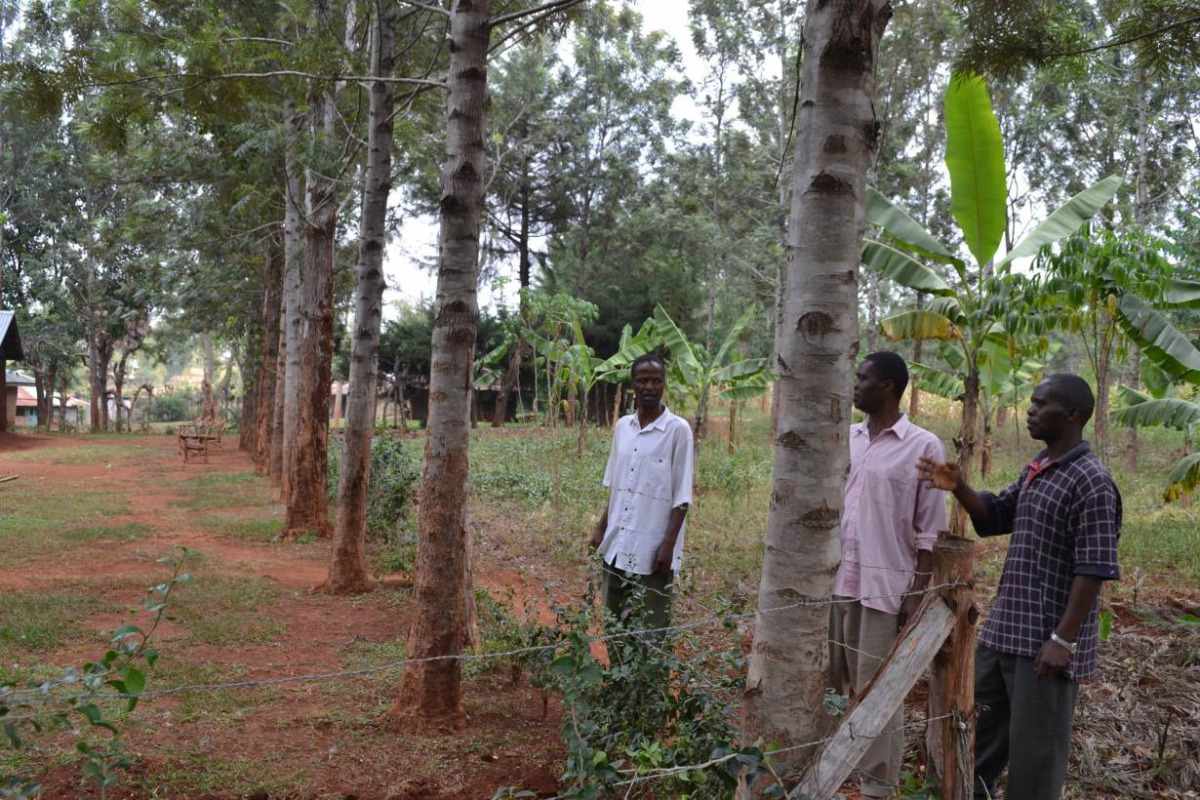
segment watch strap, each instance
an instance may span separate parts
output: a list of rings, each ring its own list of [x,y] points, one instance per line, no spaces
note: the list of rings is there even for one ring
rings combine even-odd
[[[1076,652],[1078,645],[1076,642],[1070,642],[1059,636],[1056,632],[1052,631],[1050,635],[1050,640],[1067,650],[1070,654],[1074,654]]]

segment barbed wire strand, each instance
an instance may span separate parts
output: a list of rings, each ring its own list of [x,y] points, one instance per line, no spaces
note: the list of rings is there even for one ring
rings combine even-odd
[[[707,769],[725,763],[738,757],[741,753],[734,752],[700,763],[651,769],[643,771],[633,777],[613,784],[614,788],[671,777],[675,775]],[[857,735],[853,738],[879,738],[885,735],[923,726],[955,716],[956,712],[951,712],[946,714],[905,723],[895,728],[881,731],[877,734],[870,736]],[[837,739],[839,735],[835,734],[817,740],[775,749],[765,754],[770,757],[780,754],[827,744]],[[566,795],[556,795],[548,800],[565,800]]]
[[[138,694],[117,692],[109,694],[83,693],[72,695],[52,695],[44,688],[18,689],[0,693],[0,703],[8,703],[20,697],[16,704],[53,703],[92,699],[145,699],[194,692],[274,686],[306,682],[316,682],[347,677],[360,677],[394,670],[412,665],[456,660],[466,662],[496,660],[561,649],[564,643],[558,642],[542,645],[534,645],[493,653],[469,653],[429,656],[403,659],[372,667],[268,678],[248,679],[240,681],[187,684],[166,689],[150,690]],[[770,614],[810,607],[829,606],[866,600],[919,595],[960,585],[953,582],[926,587],[920,591],[860,598],[833,598],[818,600],[802,600],[780,606],[735,614],[728,614],[667,626],[617,631],[585,638],[588,644],[634,637],[641,638],[693,630],[715,624],[726,624],[755,617],[760,614]],[[66,685],[60,682],[53,689]]]

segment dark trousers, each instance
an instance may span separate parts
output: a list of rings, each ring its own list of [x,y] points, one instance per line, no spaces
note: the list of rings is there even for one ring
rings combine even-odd
[[[1005,796],[1010,800],[1059,800],[1067,771],[1071,729],[1079,684],[1064,677],[1038,679],[1035,675],[1033,658],[999,653],[981,645],[976,654],[975,704],[980,710],[977,724],[975,750],[975,796],[978,800],[995,796],[996,781],[1006,766],[1009,772]]]
[[[673,572],[645,575],[627,572],[604,562],[602,569],[602,580],[601,587],[603,602],[621,626],[631,626],[641,628],[661,628],[670,625],[670,612],[673,596]],[[635,606],[635,600],[641,594],[641,607]]]

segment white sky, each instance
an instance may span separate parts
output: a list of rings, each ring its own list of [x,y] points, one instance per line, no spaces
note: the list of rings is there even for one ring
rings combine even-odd
[[[401,236],[389,243],[385,258],[385,270],[388,287],[385,297],[384,319],[396,318],[397,312],[392,306],[399,301],[417,303],[423,298],[433,298],[436,290],[436,278],[418,265],[422,263],[434,263],[436,259],[438,230],[436,220],[430,217],[407,219],[403,225]],[[689,0],[634,0],[630,3],[643,14],[643,27],[647,30],[664,30],[675,39],[683,53],[685,68],[693,79],[699,80],[699,63],[691,43],[687,17]],[[484,284],[479,287],[481,305],[494,307],[501,304],[515,305],[516,299],[515,280],[509,280],[507,291]]]

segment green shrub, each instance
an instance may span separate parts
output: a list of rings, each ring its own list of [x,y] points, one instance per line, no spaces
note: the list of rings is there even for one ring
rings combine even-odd
[[[400,437],[378,433],[372,438],[370,475],[368,486],[366,524],[368,538],[389,544],[409,539],[405,526],[416,486],[420,476],[420,462],[409,451]],[[331,506],[336,505],[344,442],[340,439],[331,439],[328,454],[327,487]]]

